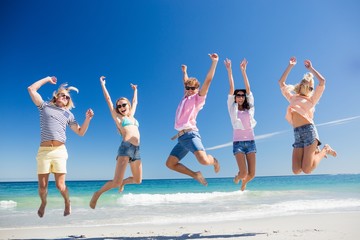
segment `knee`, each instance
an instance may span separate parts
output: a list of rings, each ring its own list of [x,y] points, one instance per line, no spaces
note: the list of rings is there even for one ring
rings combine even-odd
[[[66,185],[63,183],[57,183],[56,185],[57,189],[61,192],[64,192],[66,189]]]
[[[175,169],[175,165],[176,165],[178,161],[177,161],[173,158],[171,156],[167,159],[166,164],[166,165],[169,169],[173,169],[171,170]]]
[[[203,165],[212,165],[212,161],[209,160],[213,158],[211,155],[206,155],[202,154],[197,157],[199,163]]]
[[[136,179],[135,177],[134,182],[136,184],[141,184],[142,182],[142,178]]]
[[[310,168],[303,168],[303,172],[306,174],[311,174],[312,173],[312,169]]]
[[[38,188],[39,193],[46,193],[47,191],[47,186],[45,185],[40,185]]]

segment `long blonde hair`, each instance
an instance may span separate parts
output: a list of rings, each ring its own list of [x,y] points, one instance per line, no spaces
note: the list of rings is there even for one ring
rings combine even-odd
[[[314,88],[314,75],[310,72],[308,72],[304,74],[303,78],[300,82],[294,86],[295,85],[288,85],[287,88],[294,93],[306,96],[311,96],[312,94],[312,90],[310,90],[310,88]],[[301,86],[305,83],[307,83],[309,84],[305,86],[310,86],[302,90]]]
[[[66,106],[65,107],[66,109],[71,110],[73,108],[75,108],[75,106],[70,95],[70,91],[72,90],[77,92],[78,94],[79,92],[79,90],[75,87],[71,86],[67,87],[65,87],[69,84],[66,83],[62,84],[61,84],[57,91],[55,91],[53,92],[53,96],[50,102],[54,104],[55,104],[59,94],[62,93],[67,93],[70,97]]]
[[[115,103],[116,103],[115,110],[118,114],[122,115],[118,109],[118,102],[121,100],[125,100],[129,106],[130,111],[132,107],[130,101],[125,97],[119,97],[121,98],[117,99]]]

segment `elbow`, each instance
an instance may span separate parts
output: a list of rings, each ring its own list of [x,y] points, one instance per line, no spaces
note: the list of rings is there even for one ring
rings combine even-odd
[[[35,91],[35,90],[32,86],[28,86],[27,89],[29,93],[31,93]]]

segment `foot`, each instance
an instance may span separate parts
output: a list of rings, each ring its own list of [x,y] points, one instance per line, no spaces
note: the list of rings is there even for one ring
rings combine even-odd
[[[65,203],[64,216],[67,216],[71,214],[71,206],[70,201],[69,201]]]
[[[220,170],[220,165],[217,159],[215,157],[214,159],[214,169],[215,173],[218,173]]]
[[[326,149],[326,154],[328,154],[334,157],[338,156],[337,155],[336,151],[331,148],[327,143],[324,147],[325,151]]]
[[[240,180],[239,176],[237,174],[234,178],[234,180],[233,180],[235,184],[238,184]]]
[[[202,184],[202,185],[207,186],[208,184],[206,180],[203,176],[201,172],[199,171],[200,172],[196,172],[196,176],[194,178]]]
[[[121,194],[124,190],[124,185],[121,185],[119,189],[119,191]]]
[[[242,180],[241,191],[244,191],[246,188],[247,182],[244,180]]]
[[[42,218],[44,215],[45,211],[46,203],[42,203],[39,208],[37,213],[40,218]]]
[[[97,201],[100,196],[96,191],[93,195],[89,205],[91,207],[89,208],[95,209],[97,202]]]
[[[315,154],[319,154],[321,151],[320,147],[318,145],[315,151]],[[327,155],[323,156],[326,158],[327,158]]]

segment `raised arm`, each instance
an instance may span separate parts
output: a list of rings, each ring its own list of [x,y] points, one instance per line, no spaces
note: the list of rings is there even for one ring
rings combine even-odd
[[[54,77],[46,77],[37,81],[28,87],[28,91],[31,98],[35,105],[38,106],[43,102],[43,100],[41,96],[38,92],[38,88],[39,89],[45,84],[49,82],[52,84],[56,84],[57,82],[57,78],[53,76]]]
[[[234,91],[234,82],[232,73],[231,60],[227,58],[224,61],[225,66],[227,70],[229,83],[229,95],[233,95]]]
[[[131,84],[131,86],[134,91],[133,100],[132,98],[132,102],[131,113],[130,111],[131,116],[134,116],[136,111],[138,101],[137,90],[137,85]]]
[[[240,67],[244,81],[245,86],[246,90],[246,94],[250,94],[251,91],[249,82],[246,71],[247,63],[248,63],[246,59],[244,58],[240,64]]]
[[[216,68],[219,58],[217,54],[215,53],[211,54],[209,54],[210,59],[211,57],[212,62],[211,66],[206,77],[204,82],[199,92],[200,97],[201,96],[203,96],[207,95],[207,93],[209,89],[210,85],[215,73]]]
[[[80,127],[77,123],[77,125],[71,125],[70,127],[76,134],[80,136],[84,136],[87,131],[87,130],[89,126],[90,122],[94,115],[94,113],[92,109],[88,109],[86,113],[86,117],[84,122]]]
[[[114,107],[109,93],[105,85],[106,83],[105,78],[106,77],[102,76],[100,77],[100,81],[103,93],[107,104],[111,113],[114,119],[116,116],[116,112]]]
[[[185,64],[181,65],[181,69],[183,73],[183,80],[184,86],[185,88],[185,84],[188,79],[187,69],[187,65],[183,65]]]
[[[289,63],[289,64],[284,72],[278,82],[279,82],[280,88],[284,86],[285,84],[286,86],[285,82],[287,78],[287,77],[291,70],[296,64],[296,59],[295,57],[291,57]]]
[[[315,69],[314,69],[310,60],[305,60],[304,63],[305,67],[312,73],[313,73],[316,78],[317,78],[319,82],[319,86],[321,86],[325,85],[325,78]]]

